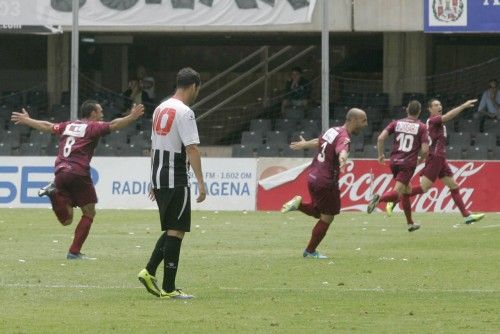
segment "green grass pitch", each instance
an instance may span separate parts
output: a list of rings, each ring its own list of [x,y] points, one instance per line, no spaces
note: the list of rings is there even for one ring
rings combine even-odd
[[[315,220],[300,213],[281,214],[261,212],[193,212],[192,232],[184,239],[177,282],[186,292],[195,295],[196,299],[188,301],[161,300],[148,294],[136,278],[137,272],[144,267],[159,234],[157,211],[99,210],[83,252],[98,259],[94,261],[67,261],[65,257],[75,226],[61,227],[50,210],[20,209],[0,209],[0,333],[353,333],[500,333],[500,214],[491,213],[482,221],[471,226],[464,225],[458,214],[416,214],[416,220],[422,224],[422,229],[413,233],[407,233],[402,214],[387,218],[383,214],[342,213],[334,222],[318,250],[332,257],[326,260],[302,259],[302,252],[309,238]]]

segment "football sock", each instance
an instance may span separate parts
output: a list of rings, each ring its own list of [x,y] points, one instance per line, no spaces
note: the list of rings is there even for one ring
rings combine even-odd
[[[83,244],[85,241],[89,233],[93,219],[84,215],[83,215],[80,221],[75,230],[75,232],[73,242],[69,250],[72,254],[79,254]]]
[[[312,203],[301,203],[299,206],[298,210],[302,212],[307,215],[312,216],[316,218],[320,218],[320,214],[318,210],[314,207]]]
[[[69,220],[70,216],[68,209],[69,204],[64,196],[63,197],[57,189],[51,196],[49,196],[52,206],[52,208],[59,222],[64,225],[67,220]]]
[[[402,197],[401,201],[401,205],[403,209],[407,222],[407,224],[412,224],[414,223],[412,219],[411,206],[410,199],[410,195],[406,194],[405,193]]]
[[[307,246],[306,251],[310,253],[314,253],[316,249],[326,234],[330,226],[331,225],[325,222],[320,219],[315,226],[312,231],[312,233],[311,238],[308,245]]]
[[[391,191],[384,193],[379,200],[379,202],[397,202],[399,199],[399,194],[395,191]]]
[[[466,217],[470,215],[470,213],[466,208],[461,195],[460,194],[460,189],[458,186],[456,189],[450,190],[452,198],[459,209],[463,217]]]
[[[175,281],[179,259],[180,251],[182,240],[176,237],[167,235],[165,239],[164,248],[164,274],[162,288],[167,292],[171,292],[175,290]]]
[[[152,253],[149,261],[146,267],[147,270],[150,275],[154,276],[156,275],[156,271],[158,267],[163,259],[164,255],[164,246],[167,235],[165,231],[159,238]]]
[[[424,192],[421,186],[415,186],[417,187],[412,187],[412,191],[410,195],[410,197],[415,196],[421,194],[425,193]]]

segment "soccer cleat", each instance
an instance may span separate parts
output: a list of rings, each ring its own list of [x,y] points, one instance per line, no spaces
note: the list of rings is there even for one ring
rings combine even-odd
[[[147,269],[142,269],[137,276],[139,281],[144,285],[148,292],[156,296],[156,297],[160,297],[161,295],[161,291],[158,287],[157,284],[157,280],[154,276],[150,275]]]
[[[53,194],[56,189],[55,184],[52,180],[51,182],[44,187],[40,189],[39,188],[38,195],[40,197],[45,196],[49,196]]]
[[[82,253],[74,254],[68,251],[66,259],[67,258],[69,260],[97,260],[97,258],[90,257]]]
[[[392,216],[393,210],[395,206],[395,203],[393,202],[388,202],[386,205],[386,213],[388,217]]]
[[[189,295],[184,293],[181,289],[176,289],[171,292],[167,292],[163,290],[160,291],[160,298],[163,299],[193,299],[194,297],[193,295]]]
[[[367,213],[369,213],[369,214],[373,212],[379,203],[380,197],[378,194],[375,194],[369,203],[367,207]]]
[[[471,224],[475,222],[479,221],[485,217],[485,214],[481,213],[477,214],[471,214],[467,217],[465,219],[465,224]]]
[[[300,196],[296,196],[284,204],[281,210],[281,213],[284,213],[297,210],[299,207],[301,203],[302,197]]]
[[[412,232],[417,230],[420,229],[421,226],[419,224],[415,224],[415,223],[413,224],[407,224],[408,232]]]
[[[320,252],[315,251],[311,253],[305,250],[303,253],[303,257],[306,258],[324,259],[327,259],[328,257],[319,253]]]

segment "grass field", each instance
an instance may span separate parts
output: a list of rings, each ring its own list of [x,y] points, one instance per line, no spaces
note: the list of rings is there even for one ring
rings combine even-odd
[[[0,333],[334,333],[500,333],[500,214],[490,214],[482,221],[471,226],[462,225],[459,214],[416,214],[424,228],[411,234],[404,229],[403,216],[397,215],[389,219],[380,214],[343,213],[338,217],[318,250],[332,257],[327,260],[303,259],[301,255],[311,231],[313,219],[299,213],[284,215],[278,213],[194,212],[192,231],[184,240],[177,282],[187,292],[195,295],[196,299],[188,301],[160,300],[145,292],[135,276],[144,266],[160,232],[156,211],[100,210],[83,252],[99,259],[95,261],[67,261],[65,257],[75,227],[58,226],[50,210],[0,209],[0,216]]]

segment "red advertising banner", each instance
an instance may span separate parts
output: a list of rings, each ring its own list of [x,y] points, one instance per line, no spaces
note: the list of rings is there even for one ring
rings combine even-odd
[[[464,202],[469,210],[480,212],[500,212],[500,161],[449,161],[455,180],[460,186]],[[353,160],[348,163],[346,173],[340,175],[339,183],[343,210],[358,211],[366,211],[367,204],[373,193],[381,194],[393,188],[394,182],[388,165],[381,165],[375,160]],[[305,201],[309,200],[307,185],[308,164],[304,164],[285,170],[277,168],[280,172],[259,181],[257,195],[257,210],[279,210],[283,203],[295,195],[302,195]],[[418,212],[458,212],[448,188],[438,179],[427,193],[412,198],[412,208]],[[421,164],[417,168],[416,172],[411,182],[413,186],[419,184],[419,172],[425,165]],[[378,210],[384,209],[382,203]],[[394,211],[401,211],[397,207]]]

